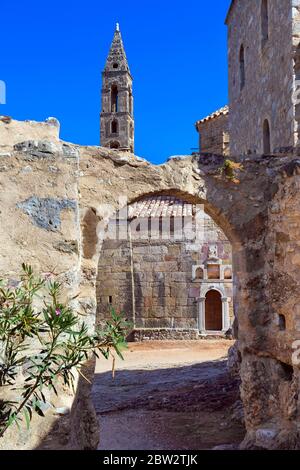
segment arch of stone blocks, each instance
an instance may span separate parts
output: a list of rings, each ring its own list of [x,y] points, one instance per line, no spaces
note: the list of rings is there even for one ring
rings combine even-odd
[[[300,256],[296,239],[300,233],[297,220],[300,200],[296,193],[299,182],[299,160],[293,157],[271,158],[249,158],[242,161],[243,168],[238,172],[236,182],[222,174],[223,158],[214,156],[204,158],[200,156],[174,159],[163,165],[155,166],[134,160],[125,163],[116,156],[107,162],[89,155],[92,159],[93,169],[89,165],[89,178],[102,173],[101,169],[110,165],[109,178],[97,195],[82,191],[81,208],[83,215],[91,206],[100,208],[96,213],[97,221],[108,219],[111,214],[101,212],[103,197],[112,204],[113,212],[117,207],[116,197],[121,194],[126,196],[129,204],[150,194],[169,194],[197,204],[204,204],[205,210],[223,230],[232,244],[233,251],[234,289],[236,321],[235,328],[242,360],[241,372],[243,400],[248,434],[243,447],[261,446],[269,448],[297,446],[297,400],[294,393],[298,386],[299,374],[297,367],[292,365],[293,343],[297,337],[295,318],[299,297],[299,270]],[[93,249],[94,259],[82,260],[82,266],[92,263],[95,276],[90,286],[89,299],[93,295],[97,273],[98,249]],[[287,330],[281,332],[279,328],[279,315],[287,315]],[[292,408],[294,413],[292,418],[287,402]],[[96,237],[94,243],[101,243]],[[286,370],[292,371],[287,375]]]
[[[242,391],[247,431],[244,447],[299,448],[298,427],[300,423],[298,398],[299,386],[299,367],[292,361],[294,341],[299,337],[300,320],[299,299],[300,270],[299,223],[300,200],[299,196],[300,160],[294,155],[265,158],[254,156],[240,160],[242,166],[233,181],[223,172],[224,158],[219,156],[192,156],[172,159],[159,167],[116,151],[92,147],[81,147],[65,143],[43,134],[43,140],[38,136],[32,140],[19,143],[9,139],[2,146],[0,181],[1,187],[0,214],[1,226],[6,228],[1,233],[1,275],[16,279],[22,261],[28,262],[41,272],[54,272],[64,284],[64,297],[85,315],[85,319],[92,327],[95,321],[97,268],[101,242],[98,229],[105,226],[110,217],[119,207],[119,196],[125,197],[131,203],[150,194],[165,194],[174,195],[194,203],[204,204],[206,211],[222,229],[232,244],[233,254],[235,308],[236,317],[235,330],[242,359],[241,369]],[[57,448],[93,448],[97,445],[98,433],[97,421],[90,398],[91,384],[79,378],[75,400],[62,388],[61,397],[73,407],[70,416],[63,419],[48,415],[44,420],[34,418],[31,434],[23,441],[10,434],[0,444],[2,448],[37,447],[43,439],[44,447]],[[94,364],[90,362],[83,373],[92,381]],[[280,320],[284,315],[286,328],[279,328]]]

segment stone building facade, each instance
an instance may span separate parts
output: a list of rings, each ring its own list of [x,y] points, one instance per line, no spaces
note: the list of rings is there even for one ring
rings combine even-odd
[[[228,121],[229,109],[227,105],[206,117],[196,122],[195,126],[197,131],[199,134],[199,151],[202,153],[211,153],[223,155],[229,155],[229,142]]]
[[[119,25],[117,24],[110,50],[102,76],[102,106],[100,118],[100,130],[101,146],[116,149],[134,152],[134,128],[132,79],[121,35]]]
[[[203,210],[182,200],[167,196],[148,197],[128,208],[128,219],[117,219],[118,227],[122,226],[122,230],[125,240],[120,240],[118,236],[104,240],[99,260],[97,284],[97,297],[98,319],[104,319],[110,316],[110,305],[120,311],[124,312],[133,324],[134,337],[155,339],[196,338],[200,335],[223,334],[228,331],[233,321],[231,244],[223,232]],[[124,230],[128,226],[130,237]],[[112,229],[108,228],[108,233],[113,233]]]
[[[226,20],[228,31],[229,95],[230,112],[229,117],[230,151],[232,155],[286,152],[297,145],[299,140],[298,130],[300,114],[297,93],[299,88],[300,70],[299,52],[300,48],[300,0],[232,0]]]

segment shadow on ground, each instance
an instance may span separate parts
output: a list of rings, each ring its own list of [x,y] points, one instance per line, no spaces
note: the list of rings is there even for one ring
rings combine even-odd
[[[118,370],[114,379],[111,372],[97,373],[94,379],[92,397],[100,423],[100,442],[99,449],[112,450],[158,450],[172,449],[181,450],[210,449],[217,445],[230,444],[237,446],[244,438],[245,430],[240,411],[239,380],[231,377],[227,371],[226,360],[217,360],[179,367],[170,367],[155,369],[147,368]]]

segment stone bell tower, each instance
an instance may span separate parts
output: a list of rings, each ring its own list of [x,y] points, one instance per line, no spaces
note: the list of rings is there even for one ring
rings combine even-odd
[[[133,107],[132,82],[132,77],[129,68],[118,22],[116,28],[110,50],[102,76],[102,106],[100,118],[100,127],[101,145],[108,148],[124,150],[134,153],[134,130]]]

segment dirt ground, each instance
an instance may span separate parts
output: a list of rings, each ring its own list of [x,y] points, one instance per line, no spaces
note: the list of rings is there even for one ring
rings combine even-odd
[[[239,397],[239,382],[230,377],[227,371],[226,360],[228,349],[234,343],[226,340],[206,340],[190,342],[164,342],[130,343],[128,349],[124,354],[124,361],[117,359],[115,379],[111,375],[111,362],[100,359],[97,364],[93,390],[93,399],[99,419],[101,436],[99,449],[108,450],[195,450],[210,449],[220,445],[230,445],[235,449],[242,440],[245,434],[244,426],[239,419],[232,419],[232,415],[239,416],[240,412],[237,401]]]

